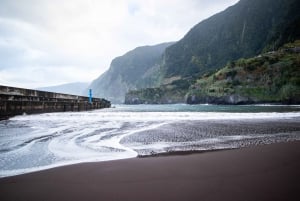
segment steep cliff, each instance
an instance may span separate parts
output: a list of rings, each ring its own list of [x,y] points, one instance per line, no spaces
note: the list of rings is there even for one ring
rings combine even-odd
[[[160,65],[163,53],[167,47],[174,43],[164,43],[159,45],[151,46],[145,46],[136,48],[122,56],[115,58],[111,63],[109,70],[104,73],[100,77],[93,81],[89,88],[93,90],[95,96],[103,97],[115,103],[124,103],[125,94],[130,90],[152,87],[159,86],[161,77],[160,69]]]
[[[293,41],[299,38],[300,2],[297,0],[242,0],[235,5],[201,22],[195,26],[179,41],[175,44],[167,48],[165,53],[163,65],[165,79],[166,78],[177,76],[184,77],[197,76],[222,67],[228,62],[242,58],[248,58],[260,54],[263,50],[267,51],[276,49],[285,43]]]
[[[189,104],[198,104],[202,103],[219,104],[241,104],[264,103],[275,103],[296,104],[300,104],[300,41],[296,41],[285,45],[277,51],[272,51],[247,59],[240,59],[229,63],[223,68],[215,72],[203,75],[192,83],[187,80],[178,80],[170,84],[155,88],[144,89],[136,91],[130,91],[126,96],[125,103],[130,104],[143,104],[147,103],[156,104],[176,103],[185,102]]]
[[[130,91],[126,97],[126,103],[133,103],[132,100],[139,100],[144,103],[171,103],[186,99],[190,103],[199,103],[203,102],[218,103],[227,103],[231,104],[259,102],[298,102],[296,95],[290,91],[296,90],[299,83],[292,80],[295,79],[293,72],[297,72],[297,60],[299,53],[293,55],[289,55],[284,52],[275,54],[277,63],[277,67],[273,67],[273,63],[269,63],[270,55],[259,59],[255,56],[266,52],[275,51],[284,44],[300,39],[300,1],[296,0],[242,0],[235,5],[199,23],[188,32],[183,39],[167,48],[163,56],[161,72],[162,79],[159,86],[156,90],[150,89],[144,89],[136,91]],[[203,81],[217,70],[229,64],[234,62],[246,61],[245,66],[257,66],[257,71],[251,71],[243,70],[240,72],[238,70],[242,65],[232,66],[241,74],[245,74],[245,76],[239,75],[240,79],[233,80],[235,88],[228,88],[228,83],[221,79],[220,82]],[[254,87],[256,80],[262,86],[266,86],[265,82],[272,82],[276,83],[276,87],[271,87],[267,93],[262,92],[255,94],[257,90],[266,90],[267,88]],[[209,90],[209,93],[205,93],[197,83],[202,82],[198,80],[205,82],[205,89]],[[218,89],[224,95],[216,94],[215,90],[209,89],[218,83]],[[248,58],[250,59],[236,61],[241,58]],[[249,80],[248,86],[243,79]],[[251,77],[255,77],[255,81],[251,82]],[[288,63],[284,61],[291,57]],[[291,76],[293,79],[289,79],[285,76]],[[275,77],[279,79],[284,81],[277,81]],[[259,74],[260,70],[265,74]],[[152,91],[159,92],[154,94],[153,95]],[[196,87],[196,91],[192,90]],[[160,96],[155,94],[163,94]]]
[[[296,104],[300,103],[300,40],[293,43],[287,44],[277,51],[269,52],[250,59],[240,59],[234,62],[230,62],[225,67],[213,74],[204,76],[197,80],[196,83],[191,86],[186,96],[186,101],[191,104],[204,103],[227,104],[269,103],[281,103]]]

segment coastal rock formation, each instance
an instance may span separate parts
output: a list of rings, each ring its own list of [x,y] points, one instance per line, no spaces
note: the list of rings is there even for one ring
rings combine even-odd
[[[300,67],[299,53],[297,50],[300,45],[300,41],[295,41],[297,42],[287,44],[277,51],[268,52],[249,59],[242,59],[229,63],[223,68],[210,75],[206,75],[196,80],[196,82],[190,87],[186,97],[187,103],[191,104],[204,103],[227,104],[239,104],[262,103],[275,103],[296,104],[300,103]]]
[[[177,103],[179,99],[192,104],[203,103],[230,104],[269,103],[300,103],[299,83],[299,51],[300,43],[296,40],[300,38],[300,2],[295,0],[288,1],[280,0],[242,0],[235,5],[199,23],[188,32],[184,38],[167,48],[161,62],[161,71],[162,81],[155,91],[159,91],[162,95],[156,96],[152,93],[153,89],[139,89],[135,92],[130,91],[128,97],[135,95],[132,102],[127,97],[124,103]]]
[[[126,104],[158,104],[181,103],[185,102],[189,104],[199,104],[203,103],[218,104],[242,104],[265,103],[273,103],[296,104],[300,104],[300,65],[299,54],[300,40],[295,42],[286,44],[277,51],[268,52],[249,59],[240,59],[229,63],[224,67],[211,74],[206,74],[191,82],[187,80],[180,79],[156,88],[151,88],[138,90],[127,93],[125,101]]]
[[[284,44],[293,43],[300,39],[300,0],[241,0],[236,4],[204,20],[193,27],[182,39],[175,43],[164,43],[159,45],[139,47],[113,60],[108,71],[103,74],[90,85],[94,92],[95,96],[103,97],[115,103],[123,103],[125,98],[125,104],[142,103],[175,103],[182,102],[195,103],[206,102],[236,104],[263,102],[294,103],[299,102],[299,73],[297,61],[299,53],[299,43],[278,53],[278,51]],[[225,74],[215,74],[223,69]],[[266,53],[270,55],[259,58]]]
[[[125,104],[170,104],[181,103],[185,102],[184,96],[185,92],[185,90],[176,89],[172,88],[167,89],[155,88],[148,88],[146,89],[137,90],[133,91],[130,91],[126,94],[125,99]]]
[[[207,104],[205,103],[214,104],[229,104],[233,105],[242,104],[250,104],[258,102],[254,100],[249,97],[246,97],[234,94],[234,95],[223,96],[219,97],[209,96],[204,96],[200,97],[193,94],[194,95],[188,95],[186,99],[186,103],[189,104]]]

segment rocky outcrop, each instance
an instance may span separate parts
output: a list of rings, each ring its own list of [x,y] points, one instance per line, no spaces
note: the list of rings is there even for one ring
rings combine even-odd
[[[126,94],[125,99],[125,104],[169,104],[184,103],[185,101],[184,94],[185,96],[186,91],[170,89],[156,88],[146,88],[148,89],[144,89],[135,91],[130,91]]]
[[[300,66],[299,54],[296,50],[300,47],[300,40],[286,45],[277,51],[268,52],[252,58],[246,59],[240,59],[236,61],[230,62],[223,68],[213,73],[205,75],[194,81],[192,85],[189,80],[177,79],[170,83],[157,88],[132,91],[127,95],[126,104],[157,103],[176,103],[203,104],[207,103],[214,104],[244,104],[265,103],[300,104]]]
[[[240,96],[240,95],[233,94],[233,95],[222,96],[218,97],[210,96],[204,96],[200,97],[195,95],[188,95],[186,98],[186,103],[189,104],[207,104],[205,103],[212,104],[227,104],[231,105],[246,104],[252,104],[257,102],[259,102],[249,97]]]
[[[300,101],[300,66],[299,54],[297,50],[300,45],[300,41],[296,41],[293,43],[286,44],[277,51],[268,52],[252,58],[246,59],[240,59],[236,61],[230,62],[223,68],[210,75],[203,76],[199,79],[190,87],[186,97],[187,103],[192,104],[204,103],[221,104],[241,104],[264,103],[298,104]]]

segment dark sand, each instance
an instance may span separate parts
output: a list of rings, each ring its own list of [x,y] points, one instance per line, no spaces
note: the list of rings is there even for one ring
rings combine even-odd
[[[291,119],[277,119],[233,120],[220,120],[198,121],[184,121],[173,123],[169,123],[154,129],[150,129],[145,131],[137,132],[125,137],[120,142],[126,146],[134,148],[136,144],[148,145],[148,148],[140,149],[134,149],[140,156],[144,156],[156,154],[160,155],[165,152],[181,151],[200,150],[227,149],[241,147],[247,147],[255,145],[292,141],[296,140],[300,140],[300,118],[295,118]],[[150,146],[155,147],[156,143],[160,144],[161,142],[166,143],[171,143],[173,146],[162,148],[149,148]],[[212,139],[219,139],[215,141]]]
[[[101,200],[107,201],[114,200],[142,201],[177,200],[187,201],[192,200],[198,201],[221,200],[239,200],[243,201],[252,200],[300,200],[300,141],[293,142],[265,145],[248,148],[210,152],[187,155],[183,155],[159,157],[139,158],[107,162],[81,164],[68,166],[12,177],[0,179],[0,201],[9,201],[44,201],[51,200],[55,201],[64,200],[76,201]]]

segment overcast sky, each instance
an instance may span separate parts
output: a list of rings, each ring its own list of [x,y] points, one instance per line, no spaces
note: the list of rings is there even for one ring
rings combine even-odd
[[[158,43],[180,40],[194,25],[238,2],[238,0],[0,0],[0,85],[6,85],[19,87],[32,88],[62,84],[72,82],[90,82],[98,77],[109,68],[111,60],[138,46],[160,44]]]

